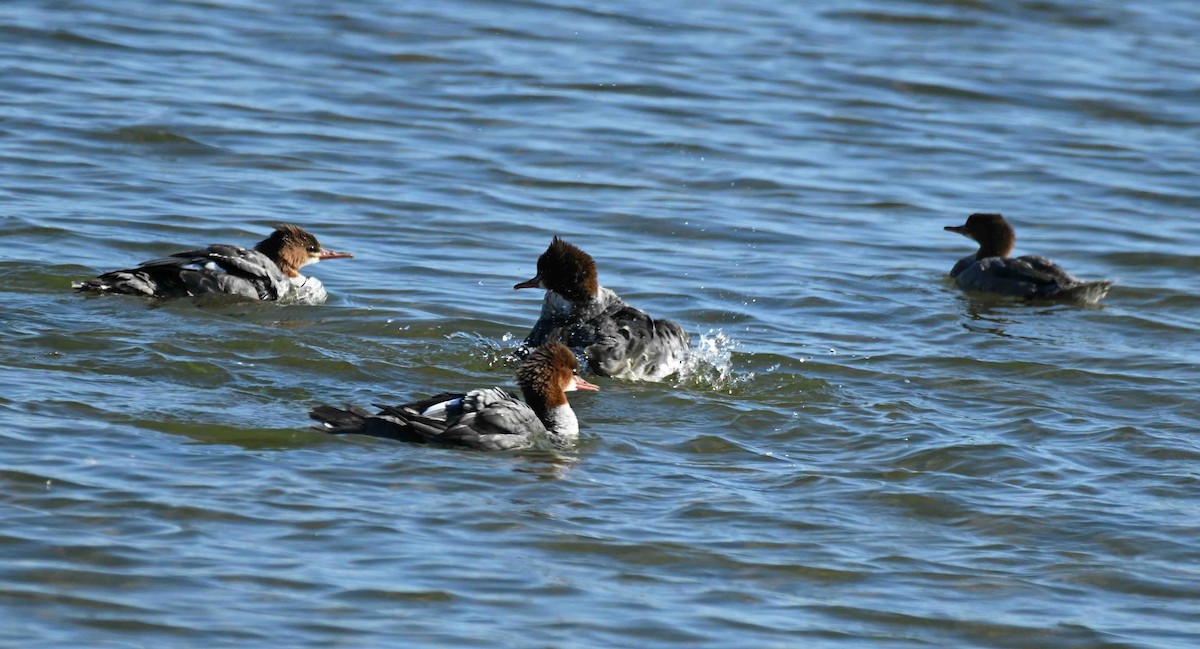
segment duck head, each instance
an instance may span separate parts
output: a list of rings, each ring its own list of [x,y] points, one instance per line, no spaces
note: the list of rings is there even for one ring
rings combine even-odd
[[[980,246],[975,259],[982,259],[990,257],[1007,257],[1012,251],[1015,244],[1015,233],[1013,229],[1000,214],[988,213],[976,213],[969,216],[965,224],[960,226],[945,226],[944,230],[961,234],[976,241]]]
[[[565,345],[560,342],[548,342],[533,350],[522,362],[517,372],[517,380],[526,401],[540,415],[556,407],[567,405],[566,392],[579,390],[598,391],[599,387],[588,382],[578,375],[579,365],[574,353]]]
[[[599,290],[596,267],[593,258],[578,247],[564,241],[556,236],[547,249],[539,258],[537,264],[537,273],[533,278],[515,285],[513,289],[532,288],[541,288],[557,293],[572,303],[585,302],[594,298]]]
[[[298,226],[291,224],[278,224],[271,235],[256,245],[254,249],[270,258],[288,277],[297,277],[301,267],[327,259],[352,258],[350,253],[335,252],[324,249],[315,236]]]

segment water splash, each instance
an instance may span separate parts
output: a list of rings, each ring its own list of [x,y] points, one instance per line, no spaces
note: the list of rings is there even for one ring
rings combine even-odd
[[[682,368],[674,375],[673,381],[677,387],[688,387],[732,393],[737,386],[754,379],[754,372],[740,372],[735,369],[732,360],[732,353],[741,345],[719,329],[711,329],[706,333],[700,333],[698,343],[691,347],[683,360]]]
[[[665,380],[677,387],[732,393],[736,387],[755,378],[755,372],[739,372],[733,367],[732,354],[741,345],[721,330],[710,329],[707,333],[700,333],[696,344],[688,349],[682,361],[681,368]],[[522,345],[512,345],[517,338],[512,332],[496,338],[470,332],[455,332],[444,336],[450,340],[463,340],[468,342],[471,356],[482,361],[489,368],[516,368],[526,351]],[[587,368],[587,360],[576,349],[581,368]]]
[[[449,340],[459,339],[468,341],[471,349],[471,355],[483,361],[488,368],[503,367],[515,367],[519,360],[511,343],[515,337],[512,333],[507,332],[497,339],[471,332],[455,332],[445,336]]]

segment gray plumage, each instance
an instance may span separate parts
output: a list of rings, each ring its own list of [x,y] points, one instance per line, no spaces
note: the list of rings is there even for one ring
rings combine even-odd
[[[1084,282],[1066,272],[1061,266],[1042,256],[1028,255],[1013,258],[993,257],[976,260],[973,254],[958,261],[950,273],[962,290],[989,292],[1035,299],[1069,299],[1092,302],[1102,299],[1112,285],[1110,281],[1103,280]]]
[[[77,290],[161,297],[184,297],[220,294],[240,296],[257,300],[276,300],[287,294],[291,286],[289,279],[270,258],[256,250],[225,244],[216,244],[203,249],[182,252],[166,257],[145,262],[136,268],[107,272],[94,279],[73,284]]]
[[[1045,257],[1029,255],[1014,258],[1009,256],[1015,244],[1015,232],[1001,214],[976,213],[969,216],[967,222],[961,226],[948,226],[943,229],[964,235],[979,243],[979,250],[974,254],[960,259],[949,272],[962,290],[994,293],[1032,299],[1061,299],[1085,302],[1097,302],[1105,296],[1113,283],[1106,280],[1084,282],[1066,272],[1063,268]]]
[[[539,319],[523,343],[528,347],[535,347],[549,340],[559,340],[582,353],[592,372],[614,378],[657,381],[679,370],[690,345],[690,338],[677,323],[667,320],[655,320],[645,313],[625,303],[615,292],[600,286],[595,297],[585,302],[572,303],[553,291],[547,291]]]
[[[524,342],[526,348],[558,339],[585,357],[591,370],[598,374],[615,378],[639,380],[659,380],[681,369],[691,339],[676,322],[655,320],[642,311],[628,305],[612,291],[599,285],[595,261],[582,249],[555,236],[537,263],[537,273],[532,279],[516,284],[515,289],[540,288],[546,291],[540,318]]]
[[[381,409],[375,415],[351,406],[344,410],[322,405],[310,412],[310,417],[323,423],[317,429],[336,434],[352,433],[412,442],[420,442],[488,451],[513,450],[534,447],[540,438],[555,446],[565,446],[569,431],[549,431],[531,407],[506,390],[498,388],[476,389],[466,393],[445,393],[419,402],[398,406],[376,406]]]
[[[570,349],[558,342],[552,342],[533,350],[518,369],[516,377],[526,401],[501,388],[478,389],[463,393],[444,393],[419,401],[399,406],[377,406],[381,409],[374,414],[352,406],[343,409],[325,405],[313,409],[308,415],[321,423],[316,429],[335,434],[354,433],[412,442],[420,442],[490,451],[522,449],[538,446],[565,447],[578,437],[578,422],[566,398],[567,391],[600,389],[577,376],[578,364]]]
[[[298,269],[325,259],[350,258],[350,253],[334,252],[324,249],[315,236],[292,224],[278,224],[272,233],[253,248],[222,244],[176,253],[170,256],[145,262],[135,268],[107,272],[91,280],[73,283],[74,288],[81,291],[127,294],[163,298],[192,297],[227,295],[255,300],[313,304],[322,304],[328,297],[320,280],[301,275]]]

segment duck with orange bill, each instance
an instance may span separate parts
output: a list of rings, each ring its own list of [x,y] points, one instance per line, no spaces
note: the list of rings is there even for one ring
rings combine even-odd
[[[516,376],[524,401],[502,388],[482,388],[463,393],[443,393],[420,401],[398,406],[382,406],[376,414],[351,405],[344,408],[322,405],[310,411],[310,417],[320,422],[316,429],[335,434],[359,434],[410,442],[424,443],[488,451],[515,450],[544,447],[563,448],[572,445],[579,435],[578,421],[565,393],[577,390],[595,391],[600,389],[578,375],[578,363],[574,354],[561,343],[553,342],[534,349],[521,363]]]
[[[135,268],[108,272],[90,280],[72,283],[75,289],[86,292],[127,294],[163,298],[227,295],[265,301],[284,301],[303,304],[322,304],[327,298],[327,291],[318,279],[299,274],[301,268],[323,260],[353,257],[348,253],[328,251],[314,236],[295,224],[279,224],[269,236],[251,248],[227,244],[217,244],[145,262]]]

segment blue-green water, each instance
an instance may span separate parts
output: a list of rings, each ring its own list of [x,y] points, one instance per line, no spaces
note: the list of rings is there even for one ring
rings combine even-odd
[[[10,0],[0,5],[0,646],[22,647],[1142,647],[1190,649],[1200,644],[1200,282],[1199,9],[1193,2],[927,1],[645,3],[166,0],[154,3]],[[684,323],[701,348],[683,377],[661,384],[612,383],[573,399],[585,438],[562,454],[487,455],[311,432],[305,411],[318,403],[398,402],[445,390],[512,383],[504,355],[533,325],[540,296],[514,291],[554,233],[585,247],[600,263],[600,281],[651,313]],[[254,243],[278,221],[298,222],[357,259],[314,267],[333,297],[325,307],[214,306],[73,295],[70,281],[209,242]],[[1002,211],[1018,229],[1018,252],[1048,255],[1081,277],[1119,282],[1100,308],[1024,304],[961,295],[943,275],[971,244],[941,229],[976,211]]]

